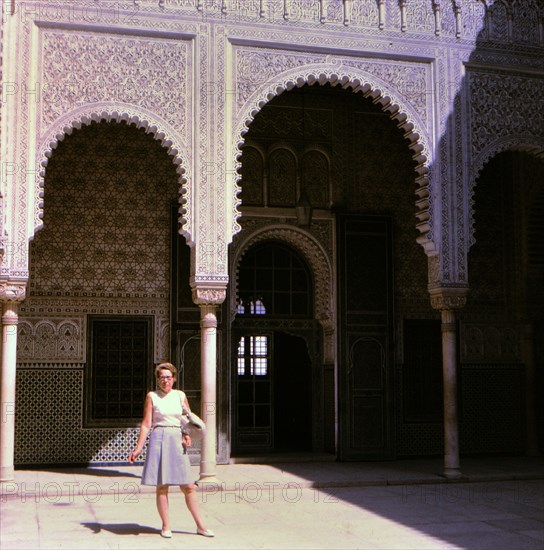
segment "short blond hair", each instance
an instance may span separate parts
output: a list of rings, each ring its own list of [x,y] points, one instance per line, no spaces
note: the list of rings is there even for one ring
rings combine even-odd
[[[171,372],[174,379],[176,378],[177,370],[175,366],[171,363],[167,362],[163,362],[156,366],[155,370],[155,374],[157,378],[159,377],[161,369],[162,370],[167,370]]]

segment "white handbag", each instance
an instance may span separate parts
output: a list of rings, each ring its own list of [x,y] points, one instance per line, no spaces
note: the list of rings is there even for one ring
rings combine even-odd
[[[184,408],[182,417],[181,421],[182,433],[189,435],[192,439],[196,441],[200,440],[204,437],[205,429],[205,424],[203,420],[197,415],[191,411]]]
[[[203,420],[189,409],[186,408],[181,398],[182,393],[179,392],[182,409],[181,423],[182,433],[190,436],[192,440],[198,441],[204,437],[205,429],[205,424]]]

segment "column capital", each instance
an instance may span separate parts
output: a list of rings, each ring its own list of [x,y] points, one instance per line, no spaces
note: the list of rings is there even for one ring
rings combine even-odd
[[[451,310],[462,309],[466,304],[466,300],[468,292],[468,287],[462,286],[449,287],[439,286],[434,287],[429,287],[430,298],[433,309],[442,310]]]
[[[26,297],[26,282],[16,282],[7,280],[9,281],[0,281],[0,302],[19,302],[23,301]]]
[[[192,294],[193,302],[198,305],[212,305],[217,306],[223,303],[226,297],[226,287],[222,285],[198,284],[192,288]]]

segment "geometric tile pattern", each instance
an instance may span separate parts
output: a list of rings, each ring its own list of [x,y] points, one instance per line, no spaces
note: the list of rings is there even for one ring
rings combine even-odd
[[[405,423],[403,416],[404,390],[402,366],[397,366],[396,372],[395,407],[396,429],[396,452],[398,457],[421,456],[438,456],[443,454],[444,446],[444,426],[441,420],[435,423],[424,423],[420,422],[416,423]]]
[[[103,462],[126,462],[128,456],[135,446],[139,432],[138,428],[86,429],[82,427],[82,414],[84,369],[79,365],[73,365],[71,370],[61,370],[56,368],[46,370],[22,369],[17,372],[17,395],[16,399],[17,421],[15,440],[15,464],[49,464]]]
[[[129,455],[136,445],[139,433],[139,425],[135,424],[135,428],[83,428],[82,423],[82,414],[84,370],[81,365],[53,365],[39,365],[40,369],[22,369],[18,364],[17,375],[16,407],[17,417],[15,439],[15,464],[49,464],[126,463]],[[192,462],[199,461],[200,443],[196,443],[189,453]],[[139,459],[144,461],[147,445]]]
[[[460,448],[466,453],[510,453],[515,454],[523,452],[526,446],[525,423],[525,373],[523,365],[515,364],[508,365],[482,364],[477,366],[471,365],[461,370],[460,384],[462,393],[460,432]]]
[[[508,365],[486,364],[463,366],[459,372],[459,444],[461,454],[502,453],[516,454],[523,452],[525,447],[525,429],[524,366],[517,364]],[[396,426],[397,457],[440,455],[444,454],[444,428],[441,420],[434,423],[404,423],[402,413],[402,368],[397,368]]]

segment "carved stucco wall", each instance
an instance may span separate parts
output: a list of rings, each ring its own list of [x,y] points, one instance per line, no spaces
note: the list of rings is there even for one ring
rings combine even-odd
[[[544,157],[544,60],[541,75],[497,73],[497,71],[471,70],[468,75],[471,98],[470,106],[471,116],[471,130],[470,135],[472,166],[469,194],[470,199],[473,200],[476,181],[484,166],[492,157],[503,151],[510,150],[524,150]],[[473,213],[471,220],[470,245],[475,243]]]
[[[180,180],[180,193],[182,185],[185,202],[190,202],[191,194],[190,185],[184,185],[190,177],[192,164],[191,151],[186,145],[192,141],[193,127],[189,124],[192,98],[190,91],[192,80],[192,41],[183,38],[135,36],[128,38],[108,33],[73,32],[67,35],[62,31],[45,28],[40,33],[42,98],[39,129],[41,137],[37,161],[46,166],[52,151],[64,134],[93,120],[125,120],[143,127],[164,145],[175,158],[179,171],[183,176]],[[38,204],[37,218],[42,214]]]
[[[255,109],[285,88],[315,79],[357,86],[381,105],[408,132],[420,165],[418,198],[420,242],[433,254],[437,238],[442,244],[441,254],[447,256],[441,269],[446,280],[466,280],[463,247],[468,247],[465,233],[455,235],[448,226],[466,217],[465,182],[451,182],[453,175],[441,173],[442,189],[433,189],[432,177],[441,167],[432,165],[435,131],[441,131],[462,74],[461,63],[475,42],[500,44],[501,50],[524,57],[521,48],[540,42],[541,10],[533,0],[519,0],[508,7],[502,2],[409,0],[401,3],[389,0],[377,5],[374,0],[294,0],[290,2],[255,1],[248,4],[233,0],[207,2],[183,0],[143,1],[127,6],[105,1],[91,7],[84,1],[61,3],[54,10],[44,2],[17,3],[20,38],[15,63],[18,82],[40,83],[38,93],[20,94],[15,108],[19,126],[16,145],[11,151],[20,167],[28,164],[28,147],[32,148],[38,135],[36,164],[45,163],[50,150],[65,133],[92,118],[136,120],[174,150],[186,176],[180,177],[188,212],[184,229],[191,242],[197,233],[202,237],[197,245],[195,279],[226,283],[226,246],[238,228],[236,158],[241,136]],[[221,108],[247,87],[245,67],[251,69],[263,52],[267,57],[260,89],[243,106],[232,109],[232,122]],[[457,220],[440,215],[440,230],[436,229],[433,208],[444,209],[445,203],[432,204],[437,197],[447,195],[452,184],[458,189]],[[35,227],[41,225],[40,175],[33,193],[24,191],[25,177],[17,199],[21,209],[33,202]],[[217,181],[229,181],[221,205],[205,210],[217,189]],[[24,243],[28,237],[28,225],[19,223],[13,241]],[[457,142],[456,169],[468,165]],[[442,167],[452,163],[446,152],[453,149],[444,141]],[[20,255],[17,274],[25,276],[26,260]],[[202,113],[196,125],[186,123],[194,112]],[[429,116],[436,109],[439,125],[433,129]],[[432,105],[432,93],[417,93],[438,89],[437,105]],[[67,49],[58,38],[63,33],[69,36]],[[232,123],[235,132],[227,136],[224,132]],[[254,47],[263,42],[279,47]],[[33,113],[36,96],[40,105]],[[337,50],[350,52],[348,58]],[[425,98],[426,106],[416,104]],[[198,150],[191,150],[194,139]]]

